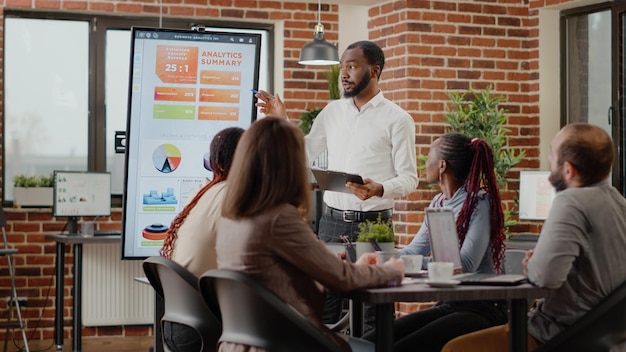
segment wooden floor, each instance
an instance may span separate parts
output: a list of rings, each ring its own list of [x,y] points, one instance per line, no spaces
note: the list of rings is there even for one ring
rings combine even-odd
[[[82,337],[82,352],[148,352],[153,343],[153,338],[149,336],[144,336],[136,337]],[[29,341],[29,347],[31,352],[42,351],[56,351],[56,347],[53,340],[37,340],[33,341]],[[71,340],[65,339],[62,352],[71,352],[72,345]],[[11,341],[8,342],[8,352],[14,352],[24,351],[15,347]],[[0,351],[3,351],[4,345],[4,340],[0,340]],[[19,346],[23,346],[20,341]]]

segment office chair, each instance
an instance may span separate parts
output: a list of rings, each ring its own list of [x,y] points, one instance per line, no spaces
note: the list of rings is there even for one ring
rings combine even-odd
[[[8,267],[8,271],[10,279],[10,296],[11,302],[8,303],[7,322],[0,323],[0,327],[6,327],[6,331],[4,343],[4,352],[6,352],[8,347],[8,342],[9,332],[11,328],[20,328],[22,337],[24,344],[23,351],[30,352],[25,329],[25,324],[22,318],[15,281],[15,256],[18,252],[18,249],[13,248],[9,248],[5,227],[6,227],[6,218],[3,210],[0,206],[0,226],[3,242],[3,246],[0,250],[0,256],[5,257]],[[17,318],[17,321],[12,321],[13,311],[14,307]]]
[[[273,352],[287,352],[291,351],[310,352],[336,352],[343,351],[342,347],[323,333],[298,312],[263,285],[244,273],[227,270],[209,270],[200,277],[200,291],[207,302],[213,302],[217,299],[222,316],[223,330],[220,342],[230,342],[267,349]]]
[[[217,307],[208,306],[203,299],[198,287],[198,278],[179,264],[165,257],[155,256],[146,259],[143,263],[143,268],[147,278],[156,292],[164,300],[164,314],[161,320],[162,332],[166,322],[184,325],[196,331],[202,342],[202,348],[197,352],[210,352],[217,351],[217,344],[221,331],[221,324]],[[165,337],[163,335],[164,351],[171,352],[175,347],[167,345]]]
[[[554,338],[550,340],[535,350],[535,352],[583,351],[588,352],[608,352],[612,347],[620,344],[626,342],[626,283],[623,283],[581,318]]]

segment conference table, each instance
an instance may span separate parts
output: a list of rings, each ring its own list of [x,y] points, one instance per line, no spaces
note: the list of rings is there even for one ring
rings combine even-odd
[[[393,342],[394,302],[464,301],[479,300],[506,300],[510,302],[510,339],[509,350],[513,352],[527,352],[527,299],[544,297],[551,293],[549,289],[540,288],[527,283],[515,286],[496,286],[462,285],[446,288],[437,288],[431,287],[418,278],[411,283],[403,284],[397,287],[368,289],[362,289],[341,293],[341,296],[352,300],[351,309],[351,336],[362,337],[363,329],[363,303],[368,303],[375,306],[376,316],[376,352],[387,352],[393,350]]]
[[[81,309],[82,297],[82,244],[107,243],[121,243],[121,235],[99,236],[86,237],[74,234],[54,234],[45,236],[46,240],[52,240],[56,242],[56,276],[54,335],[54,339],[57,351],[61,351],[63,346],[64,297],[65,261],[65,245],[70,244],[74,246],[73,267],[73,293],[72,322],[72,352],[80,352],[82,347],[82,313]]]

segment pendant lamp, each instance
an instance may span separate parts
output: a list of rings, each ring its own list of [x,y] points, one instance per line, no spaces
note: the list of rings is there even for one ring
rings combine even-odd
[[[303,47],[300,54],[299,64],[306,65],[334,65],[339,63],[338,51],[336,47],[327,41],[325,39],[323,26],[320,19],[321,5],[321,0],[318,0],[318,22],[315,27],[314,39]]]

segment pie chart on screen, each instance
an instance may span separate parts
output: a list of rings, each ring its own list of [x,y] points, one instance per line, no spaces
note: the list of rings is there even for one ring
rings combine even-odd
[[[162,144],[154,150],[152,158],[153,160],[153,164],[158,171],[164,173],[168,173],[172,172],[176,170],[180,164],[181,160],[181,153],[179,149],[174,145],[170,144]]]

